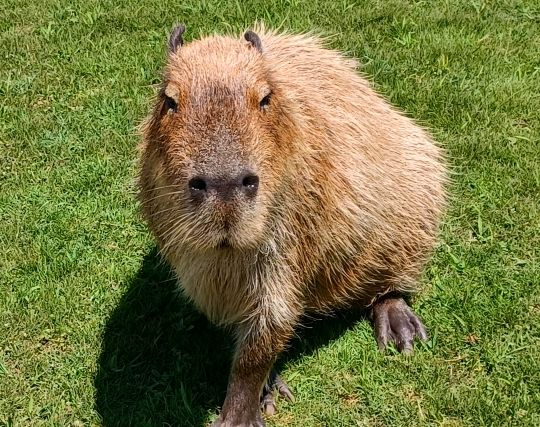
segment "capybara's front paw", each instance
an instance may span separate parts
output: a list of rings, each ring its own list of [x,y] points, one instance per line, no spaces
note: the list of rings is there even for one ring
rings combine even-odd
[[[291,403],[294,402],[294,397],[289,387],[283,379],[279,376],[275,370],[272,370],[261,394],[261,409],[264,414],[268,416],[274,415],[277,410],[275,399],[277,393]]]

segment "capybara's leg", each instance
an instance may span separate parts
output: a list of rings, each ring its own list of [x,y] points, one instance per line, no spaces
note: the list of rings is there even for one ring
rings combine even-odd
[[[279,395],[291,403],[294,402],[294,396],[286,383],[281,378],[273,368],[263,388],[261,399],[261,408],[264,413],[269,416],[274,415],[277,410],[275,400],[275,392],[279,393]]]
[[[237,332],[238,336],[237,347],[233,362],[226,397],[219,418],[213,423],[211,427],[260,427],[265,425],[261,416],[261,396],[271,368],[277,356],[284,348],[293,332],[292,322],[286,326],[272,324],[272,320],[266,317],[258,321],[240,326]]]
[[[384,297],[373,304],[372,311],[376,339],[380,350],[382,351],[386,348],[388,343],[394,342],[400,352],[409,353],[413,351],[413,343],[415,336],[424,341],[428,338],[426,330],[424,326],[418,317],[407,304],[402,297]]]

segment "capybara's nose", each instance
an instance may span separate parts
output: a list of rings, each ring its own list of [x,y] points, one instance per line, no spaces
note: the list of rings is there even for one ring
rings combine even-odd
[[[238,194],[252,199],[257,193],[259,185],[259,176],[250,172],[244,172],[234,177],[228,177],[222,176],[214,178],[205,176],[198,176],[189,180],[188,185],[191,193],[193,197],[199,199],[214,193],[219,199],[228,200]]]

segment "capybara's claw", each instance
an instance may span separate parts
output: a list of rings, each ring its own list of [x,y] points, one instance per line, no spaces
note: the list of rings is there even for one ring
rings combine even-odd
[[[373,307],[373,319],[376,338],[380,350],[384,352],[389,342],[394,342],[399,351],[405,353],[411,353],[413,350],[413,343],[415,336],[421,340],[427,340],[428,336],[425,327],[417,316],[402,298],[385,298],[375,303]]]
[[[271,416],[277,412],[277,407],[275,401],[275,392],[277,391],[281,397],[285,398],[288,402],[293,403],[294,401],[294,396],[287,384],[282,379],[274,370],[272,370],[263,389],[261,397],[261,409],[266,415]]]

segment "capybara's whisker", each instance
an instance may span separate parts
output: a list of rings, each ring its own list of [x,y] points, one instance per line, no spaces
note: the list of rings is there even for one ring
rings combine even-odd
[[[171,192],[167,193],[159,194],[151,198],[147,199],[141,201],[141,204],[147,204],[159,198],[175,196],[176,195],[182,194],[184,192],[178,191],[174,192]]]

